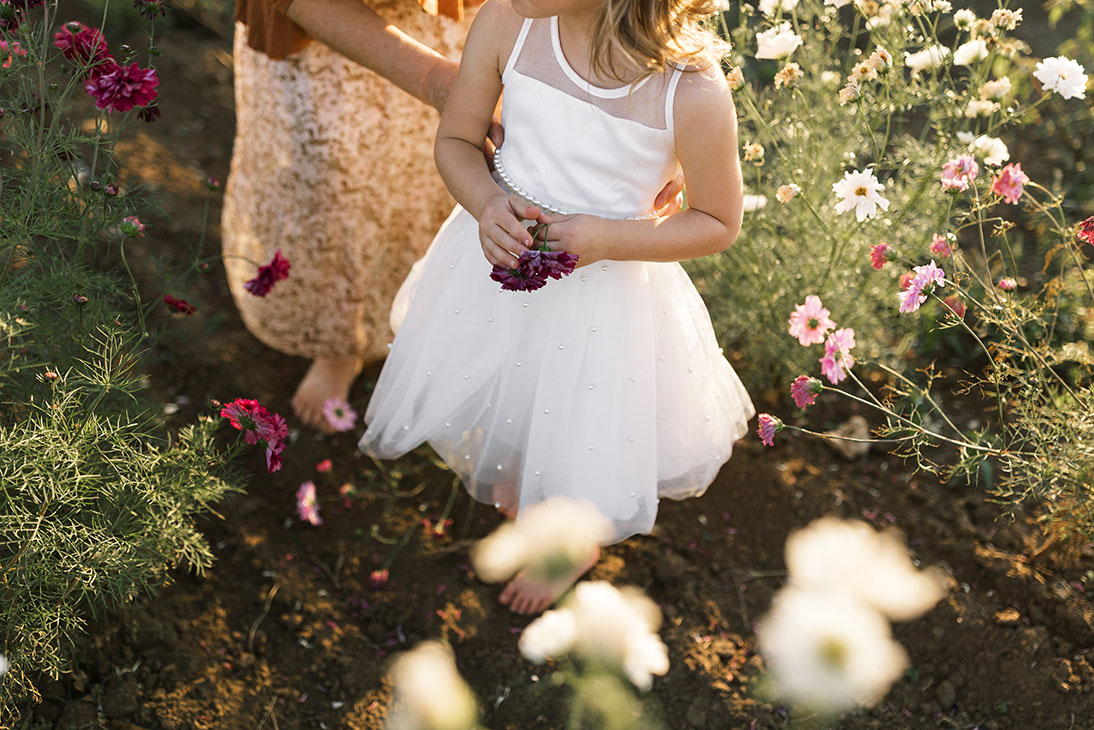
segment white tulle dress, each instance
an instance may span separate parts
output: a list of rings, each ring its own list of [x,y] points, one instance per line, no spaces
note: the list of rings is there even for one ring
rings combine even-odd
[[[533,292],[502,291],[490,278],[491,266],[481,251],[476,219],[457,206],[404,283],[392,309],[392,324],[397,334],[367,410],[361,448],[381,458],[395,458],[427,441],[458,474],[474,499],[518,509],[557,495],[591,499],[614,525],[614,540],[652,530],[660,496],[676,499],[703,494],[756,413],[747,392],[721,352],[704,303],[679,263],[600,261]],[[671,119],[679,69],[646,80],[634,88],[605,89],[588,84],[569,66],[561,50],[556,19],[526,20],[503,73],[505,143],[496,158],[498,184],[550,210],[625,219],[649,216],[656,193],[678,172]]]

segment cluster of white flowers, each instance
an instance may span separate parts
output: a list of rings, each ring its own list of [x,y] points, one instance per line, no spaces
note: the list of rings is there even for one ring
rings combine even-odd
[[[451,650],[446,646],[436,642],[423,642],[414,649],[396,657],[391,670],[394,696],[393,708],[386,723],[387,730],[470,730],[477,726],[478,710],[473,694],[458,672]]]
[[[757,626],[758,644],[779,692],[788,699],[821,712],[836,713],[878,701],[908,665],[905,651],[893,640],[888,620],[908,620],[923,614],[943,597],[949,579],[938,570],[917,571],[902,541],[890,532],[879,533],[863,522],[823,518],[792,534],[785,545],[790,584],[776,596],[772,609]]]
[[[661,620],[660,609],[638,589],[630,587],[618,589],[606,582],[583,582],[576,585],[572,593],[559,608],[546,612],[526,627],[519,641],[519,649],[526,658],[536,663],[570,654],[586,663],[623,674],[640,690],[650,689],[653,675],[664,675],[669,667],[667,649],[657,634]]]
[[[861,171],[845,172],[844,178],[833,184],[832,189],[839,199],[835,206],[836,213],[843,213],[854,210],[859,222],[876,217],[878,209],[887,210],[890,204],[888,200],[882,197],[880,193],[885,187],[877,178],[869,168]]]
[[[554,497],[521,510],[517,520],[506,523],[475,545],[471,554],[472,563],[479,577],[488,582],[504,581],[523,569],[537,578],[548,580],[571,573],[574,569],[589,562],[593,557],[601,544],[610,537],[611,526],[589,500],[574,500],[563,497]]]

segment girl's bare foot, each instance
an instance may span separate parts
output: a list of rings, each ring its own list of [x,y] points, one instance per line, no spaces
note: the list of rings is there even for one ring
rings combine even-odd
[[[363,366],[363,360],[353,357],[315,359],[300,383],[292,399],[292,406],[298,418],[306,425],[326,433],[333,431],[323,414],[323,405],[328,399],[335,398],[346,399],[353,382]]]
[[[499,597],[499,602],[519,614],[538,614],[547,609],[583,575],[593,567],[599,558],[600,551],[598,547],[589,560],[558,580],[547,582],[530,578],[523,572],[519,573],[503,590]]]

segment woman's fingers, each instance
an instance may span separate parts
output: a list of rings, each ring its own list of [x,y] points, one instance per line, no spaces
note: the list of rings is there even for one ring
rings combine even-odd
[[[656,197],[654,203],[654,209],[662,212],[663,215],[669,215],[678,211],[682,206],[682,193],[684,189],[684,180],[683,173],[679,172],[673,180],[669,181]]]

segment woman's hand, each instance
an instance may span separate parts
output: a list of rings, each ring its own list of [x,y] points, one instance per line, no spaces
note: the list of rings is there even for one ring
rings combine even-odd
[[[476,218],[479,223],[479,236],[485,257],[491,264],[509,269],[515,268],[520,254],[530,249],[533,244],[532,236],[522,224],[522,220],[539,220],[541,216],[540,210],[536,207],[528,205],[525,200],[501,193],[488,199]]]
[[[682,208],[683,200],[683,193],[685,186],[684,176],[682,172],[678,172],[677,176],[666,184],[656,197],[654,203],[654,210],[658,211],[660,215],[667,216],[677,212]]]
[[[536,222],[548,224],[545,229],[547,245],[553,250],[565,251],[578,256],[577,267],[579,268],[611,257],[608,245],[611,239],[609,228],[612,222],[596,216],[583,214],[566,215],[542,214]],[[542,232],[537,237],[537,243],[544,240]]]

